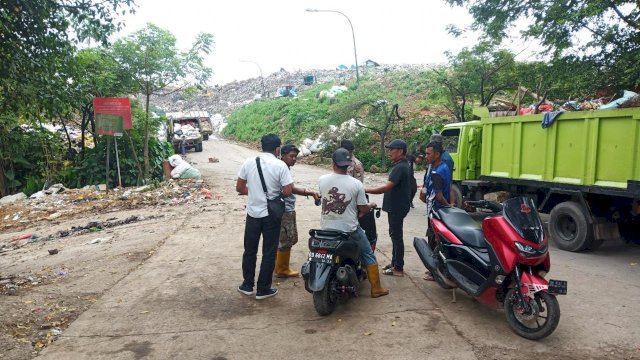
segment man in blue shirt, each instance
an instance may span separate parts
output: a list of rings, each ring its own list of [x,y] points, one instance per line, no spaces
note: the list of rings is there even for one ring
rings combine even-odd
[[[444,139],[442,135],[440,134],[432,134],[430,138],[430,142],[436,142],[440,144],[443,149],[441,156],[442,161],[449,167],[451,173],[453,173],[454,169],[454,162],[452,158],[449,153],[445,150],[444,149]]]
[[[442,159],[443,148],[441,143],[435,142],[430,142],[426,148],[426,160],[429,165],[429,169],[425,175],[424,182],[426,188],[421,192],[420,199],[425,203],[429,202],[436,209],[447,207],[451,207],[450,192],[451,178],[452,180],[451,169],[446,165]]]

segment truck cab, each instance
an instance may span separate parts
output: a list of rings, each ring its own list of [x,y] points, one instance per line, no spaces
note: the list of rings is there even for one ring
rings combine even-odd
[[[476,200],[481,199],[481,193],[475,194],[472,191],[475,187],[462,186],[462,182],[474,184],[480,175],[481,163],[481,151],[482,129],[480,121],[465,122],[446,124],[442,131],[444,150],[448,152],[454,161],[454,169],[452,170],[453,190],[456,194],[457,205],[461,207],[463,197],[470,198]]]

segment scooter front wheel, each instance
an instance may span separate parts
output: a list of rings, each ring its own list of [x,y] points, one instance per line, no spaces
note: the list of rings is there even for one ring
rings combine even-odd
[[[323,289],[319,291],[313,293],[313,300],[314,306],[318,314],[322,316],[330,315],[335,309],[338,300],[336,294],[334,294],[332,290],[335,279],[329,279],[326,283]]]
[[[507,321],[514,332],[520,336],[532,340],[538,340],[548,336],[555,330],[559,323],[560,315],[560,308],[557,300],[555,296],[543,291],[536,292],[533,299],[525,295],[528,309],[519,301],[515,288],[511,288],[507,293],[504,304]]]

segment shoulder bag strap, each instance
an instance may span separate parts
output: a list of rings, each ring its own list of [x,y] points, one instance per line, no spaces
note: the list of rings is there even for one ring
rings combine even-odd
[[[263,174],[260,163],[260,161],[259,157],[256,157],[256,160],[257,168],[261,181],[263,190],[268,201],[268,194],[266,184],[264,179]]]

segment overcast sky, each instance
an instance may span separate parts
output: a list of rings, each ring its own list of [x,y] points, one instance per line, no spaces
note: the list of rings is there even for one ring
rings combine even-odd
[[[393,64],[439,63],[446,61],[444,52],[448,50],[455,52],[478,41],[474,35],[459,40],[446,33],[446,25],[451,24],[465,26],[471,23],[471,17],[464,8],[451,8],[442,0],[400,0],[379,2],[359,0],[287,0],[269,1],[247,0],[226,1],[170,0],[137,0],[137,13],[125,18],[126,28],[118,36],[123,36],[144,27],[149,21],[176,35],[179,49],[187,50],[198,32],[207,32],[214,35],[215,47],[207,62],[214,72],[210,84],[223,84],[236,80],[241,80],[261,75],[257,65],[239,60],[250,60],[260,64],[264,77],[282,68],[291,71],[302,69],[332,69],[342,64],[349,66],[355,62],[352,35],[348,22],[342,15],[335,13],[317,13],[305,12],[306,8],[335,10],[343,12],[351,19],[355,33],[358,61],[362,65],[368,58],[380,63]]]

